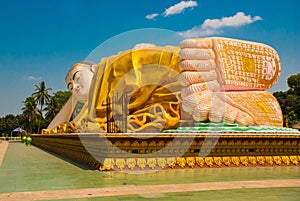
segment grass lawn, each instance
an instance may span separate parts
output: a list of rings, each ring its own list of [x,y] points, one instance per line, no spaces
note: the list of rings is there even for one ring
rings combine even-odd
[[[66,189],[93,188],[108,187],[126,185],[144,185],[165,184],[190,183],[224,181],[251,180],[282,179],[300,179],[300,167],[291,166],[289,167],[268,167],[246,168],[218,168],[165,170],[167,171],[141,172],[136,172],[136,174],[120,172],[103,172],[86,170],[39,149],[33,146],[26,147],[23,143],[10,143],[0,169],[0,193],[12,192],[45,190]],[[279,188],[275,189],[249,189],[214,191],[175,193],[169,193],[154,195],[155,200],[182,200],[186,198],[189,200],[199,200],[199,196],[205,200],[240,200],[235,198],[242,197],[241,200],[264,200],[282,200],[296,200],[294,197],[300,198],[300,190],[293,188]],[[137,195],[135,196],[122,196],[86,199],[78,199],[81,200],[141,200],[150,199],[146,196]]]

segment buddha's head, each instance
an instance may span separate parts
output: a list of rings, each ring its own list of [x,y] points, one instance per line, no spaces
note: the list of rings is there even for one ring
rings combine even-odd
[[[72,94],[79,102],[84,103],[88,100],[88,98],[91,82],[95,71],[96,65],[95,63],[86,61],[82,61],[73,65],[67,74],[65,80],[68,88],[72,93]]]

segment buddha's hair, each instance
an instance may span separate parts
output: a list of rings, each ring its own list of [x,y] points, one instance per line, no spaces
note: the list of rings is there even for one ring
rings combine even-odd
[[[67,74],[66,75],[65,80],[66,80],[69,74],[73,69],[74,68],[77,66],[80,66],[90,68],[88,69],[92,70],[92,68],[95,64],[96,66],[96,63],[89,61],[82,61],[75,63],[69,70]]]

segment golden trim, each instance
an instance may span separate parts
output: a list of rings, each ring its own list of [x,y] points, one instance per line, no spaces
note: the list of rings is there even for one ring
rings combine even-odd
[[[174,169],[179,168],[183,169],[194,168],[211,168],[234,167],[247,167],[254,166],[252,167],[261,166],[300,166],[300,156],[236,156],[232,157],[182,157],[174,158],[176,157],[160,158],[129,158],[125,159],[115,158],[117,159],[109,158],[105,159],[103,164],[99,170],[105,171],[112,170],[131,170],[136,169],[140,170],[149,169]]]

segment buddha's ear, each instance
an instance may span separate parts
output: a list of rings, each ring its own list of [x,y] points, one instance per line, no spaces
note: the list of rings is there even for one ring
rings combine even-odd
[[[91,70],[94,74],[95,73],[97,66],[96,64],[92,65],[91,66]]]

